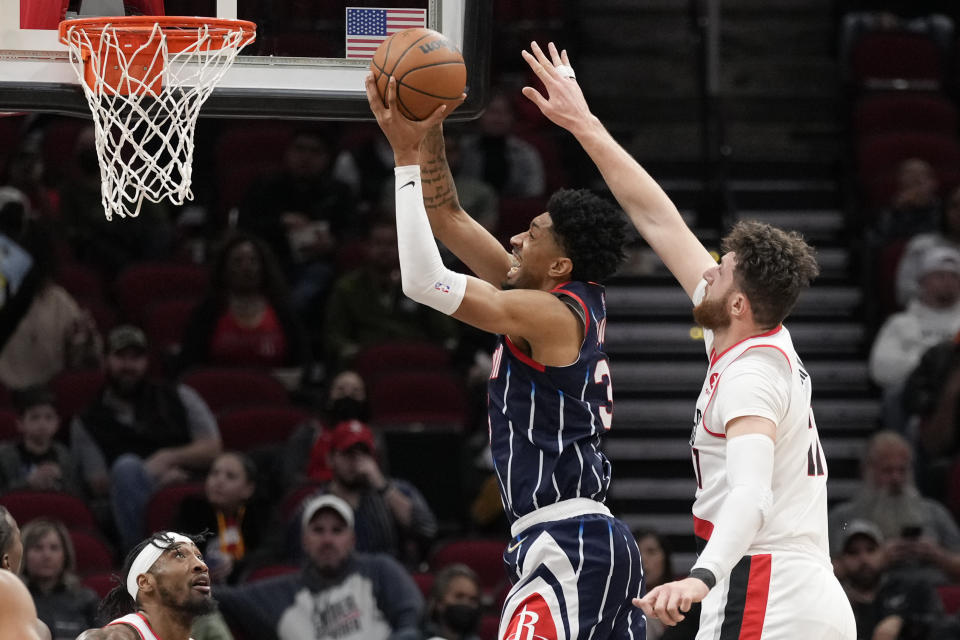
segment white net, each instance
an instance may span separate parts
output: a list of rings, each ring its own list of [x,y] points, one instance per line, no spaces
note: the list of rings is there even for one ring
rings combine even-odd
[[[64,39],[70,50],[71,63],[78,76],[94,118],[102,184],[102,201],[107,219],[138,215],[144,199],[156,203],[166,198],[178,206],[193,198],[191,183],[194,132],[200,109],[242,48],[254,40],[255,36],[251,30],[204,25],[181,29],[155,24],[136,28],[137,37],[131,42],[131,27],[104,23],[95,27],[69,27]]]

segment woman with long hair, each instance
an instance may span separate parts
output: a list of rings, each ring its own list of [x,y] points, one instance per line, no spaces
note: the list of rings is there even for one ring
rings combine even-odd
[[[35,519],[24,526],[21,533],[24,550],[22,568],[23,578],[37,607],[38,617],[50,628],[52,640],[73,640],[81,632],[95,623],[98,600],[96,593],[82,585],[75,573],[75,553],[68,530],[61,522],[47,519]]]

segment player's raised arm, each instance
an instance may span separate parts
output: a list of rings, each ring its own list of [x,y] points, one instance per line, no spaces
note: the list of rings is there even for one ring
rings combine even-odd
[[[525,51],[521,54],[547,89],[547,98],[531,87],[524,87],[523,94],[538,106],[548,119],[572,133],[600,170],[608,187],[640,233],[663,261],[688,294],[692,296],[705,270],[715,265],[714,260],[684,222],[675,206],[664,191],[622,146],[618,144],[590,110],[570,66],[566,51],[559,53],[552,42],[549,46],[549,58],[534,41],[529,52]]]
[[[483,280],[499,287],[503,275],[510,266],[510,255],[493,235],[461,208],[452,174],[447,162],[442,127],[438,125],[429,130],[421,146],[420,163],[424,203],[434,235],[476,274]]]

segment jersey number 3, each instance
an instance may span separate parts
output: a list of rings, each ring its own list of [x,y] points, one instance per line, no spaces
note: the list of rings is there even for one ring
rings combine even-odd
[[[612,427],[613,409],[613,395],[609,364],[605,358],[597,361],[593,378],[596,384],[600,384],[605,386],[607,400],[600,408],[599,413],[604,429],[608,430]]]

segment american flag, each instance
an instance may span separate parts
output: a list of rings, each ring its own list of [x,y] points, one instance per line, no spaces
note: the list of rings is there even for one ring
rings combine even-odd
[[[346,57],[370,59],[381,43],[388,37],[401,30],[426,26],[426,9],[362,8],[347,7],[346,12]]]

